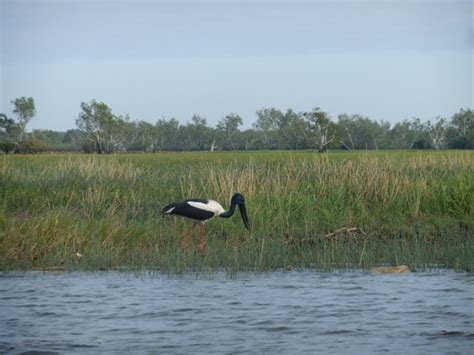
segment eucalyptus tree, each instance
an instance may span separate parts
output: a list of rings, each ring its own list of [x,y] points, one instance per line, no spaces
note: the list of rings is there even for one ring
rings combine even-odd
[[[93,100],[89,103],[81,102],[80,106],[82,110],[76,120],[76,124],[79,129],[85,133],[88,139],[95,147],[95,151],[100,154],[107,150],[106,143],[107,135],[112,128],[115,118],[110,108],[104,103]]]
[[[307,146],[307,140],[309,131],[309,127],[308,122],[304,119],[303,115],[296,113],[289,108],[286,113],[279,116],[278,127],[278,133],[280,140],[282,148],[289,149],[305,149]]]
[[[385,122],[378,122],[364,116],[356,114],[354,115],[340,114],[338,117],[338,123],[341,134],[341,145],[346,149],[379,149],[383,143],[386,147],[388,145],[387,140],[389,136],[389,131],[390,125]]]
[[[18,126],[18,135],[14,139],[17,145],[24,140],[26,132],[26,126],[30,121],[36,114],[36,110],[34,100],[32,97],[21,97],[11,101],[14,107],[13,112],[17,116]]]
[[[275,108],[263,108],[256,111],[257,117],[257,121],[253,125],[254,130],[258,132],[261,137],[260,141],[262,146],[266,149],[275,149],[279,147],[279,133],[278,135],[279,124],[277,123],[281,122],[284,115],[281,111]]]
[[[79,129],[75,128],[77,129],[70,129],[65,132],[62,143],[70,147],[70,149],[77,151],[82,150],[85,142],[87,141],[87,137],[84,132]]]
[[[422,122],[420,118],[416,117],[413,117],[410,123],[410,128],[415,138],[415,140],[411,148],[414,149],[431,149],[433,148],[431,144],[428,129],[427,123]]]
[[[50,149],[59,150],[64,150],[70,147],[64,143],[64,137],[66,133],[58,131],[43,129],[35,129],[30,133],[30,138],[36,141],[40,141],[43,144]]]
[[[144,121],[139,121],[137,122],[132,122],[130,125],[131,128],[128,133],[128,149],[136,151],[140,151],[151,152],[156,151],[159,147],[160,138],[160,134],[159,130],[157,126],[151,123]]]
[[[388,148],[395,149],[411,149],[416,140],[416,136],[411,127],[411,121],[406,120],[397,123],[389,130],[389,141]]]
[[[446,144],[447,126],[446,119],[438,116],[432,124],[431,121],[427,121],[428,132],[431,142],[432,146],[437,150],[444,148]]]
[[[4,153],[8,153],[14,150],[17,145],[16,138],[19,136],[20,130],[19,124],[12,119],[8,118],[6,114],[0,113],[0,150],[4,152]]]
[[[105,130],[105,148],[107,152],[120,151],[125,151],[131,145],[129,139],[133,130],[133,126],[130,122],[130,119],[128,115],[123,116],[113,116],[113,119],[106,125]]]
[[[320,152],[325,152],[331,142],[333,142],[338,135],[337,133],[338,131],[336,126],[331,120],[329,116],[326,112],[321,111],[320,107],[316,107],[310,112],[305,112],[301,114],[307,120],[309,129],[312,137]]]
[[[266,147],[261,146],[259,140],[259,133],[253,129],[249,129],[245,130],[240,133],[241,139],[242,144],[241,149],[250,150],[254,150],[263,149]]]
[[[167,120],[163,118],[157,121],[155,125],[158,131],[159,136],[158,145],[158,149],[163,150],[178,150],[179,144],[179,130],[180,126],[178,121],[174,118]]]
[[[461,109],[460,111],[452,116],[450,124],[454,134],[453,133],[449,143],[452,148],[465,149],[474,149],[474,111],[470,109]]]
[[[185,126],[186,144],[188,149],[193,150],[206,150],[213,146],[215,147],[216,142],[214,137],[210,137],[212,136],[211,128],[207,126],[207,120],[199,115],[195,114],[192,118],[190,123]]]
[[[216,133],[218,134],[219,142],[218,144],[225,150],[233,150],[237,149],[240,142],[238,138],[240,132],[239,127],[243,124],[243,120],[239,115],[231,113],[227,115],[218,122],[216,126]]]

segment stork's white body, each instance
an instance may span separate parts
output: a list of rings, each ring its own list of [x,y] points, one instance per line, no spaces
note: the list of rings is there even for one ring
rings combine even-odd
[[[205,239],[204,224],[208,221],[217,216],[224,218],[228,218],[233,215],[236,207],[238,205],[246,228],[250,231],[250,225],[244,203],[244,198],[241,194],[237,193],[232,196],[230,209],[226,212],[221,204],[214,200],[206,199],[191,199],[180,202],[174,202],[166,206],[162,209],[162,213],[168,215],[175,215],[189,218],[195,221],[185,235],[183,243],[184,249],[187,252],[190,236],[196,224],[200,224],[201,228],[200,234],[199,249],[201,254],[204,255]]]
[[[186,203],[191,206],[198,209],[211,212],[214,213],[214,216],[218,216],[226,211],[224,209],[217,201],[213,200],[208,200],[208,202],[206,203],[191,201],[187,201]]]
[[[173,203],[166,207],[163,211],[164,214],[174,214],[194,219],[195,220],[202,224],[208,221],[216,216],[219,216],[226,211],[224,209],[216,200],[210,200],[196,199],[194,200],[187,200],[180,203]]]

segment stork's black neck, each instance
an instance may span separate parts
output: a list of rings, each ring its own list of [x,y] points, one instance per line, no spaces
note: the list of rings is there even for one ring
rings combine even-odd
[[[231,203],[231,205],[228,211],[224,212],[225,213],[220,214],[220,217],[224,218],[228,218],[232,216],[234,214],[236,206],[236,203]]]

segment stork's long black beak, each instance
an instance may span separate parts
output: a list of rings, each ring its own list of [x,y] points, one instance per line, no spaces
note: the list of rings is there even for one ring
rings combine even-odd
[[[244,203],[240,203],[238,206],[245,226],[250,232],[251,229],[249,219],[247,214],[245,205]]]

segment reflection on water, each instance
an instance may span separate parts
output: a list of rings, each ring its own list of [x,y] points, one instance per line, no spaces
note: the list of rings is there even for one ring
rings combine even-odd
[[[0,352],[19,353],[30,351],[43,351],[63,353],[140,352],[173,353],[236,353],[240,352],[267,353],[344,353],[348,352],[373,353],[388,351],[394,353],[443,353],[448,352],[471,353],[474,346],[474,274],[440,271],[402,275],[373,275],[361,272],[323,273],[301,271],[238,275],[232,279],[223,273],[203,276],[176,276],[123,274],[114,272],[49,274],[37,273],[0,274]]]

